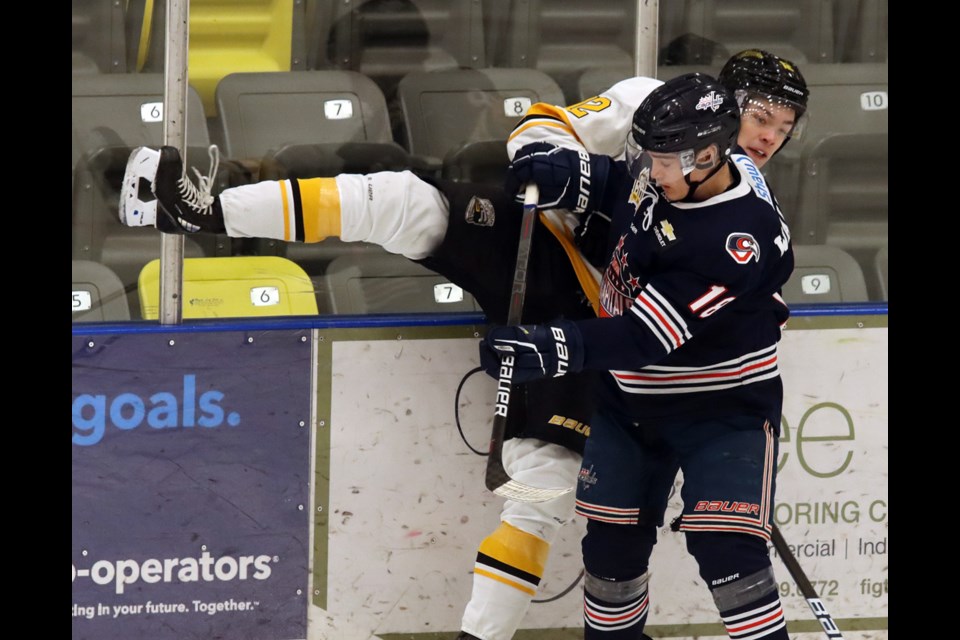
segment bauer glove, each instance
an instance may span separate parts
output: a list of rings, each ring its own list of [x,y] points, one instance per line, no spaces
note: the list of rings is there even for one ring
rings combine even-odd
[[[590,155],[586,151],[569,149],[544,142],[537,142],[520,147],[506,173],[504,187],[508,194],[516,195],[518,201],[522,202],[524,185],[533,181],[539,188],[539,198],[538,209],[564,208],[578,214],[598,208],[609,169],[609,159],[603,156]]]
[[[580,331],[574,322],[567,320],[559,320],[546,324],[491,327],[486,336],[480,343],[480,357],[481,365],[487,374],[496,379],[501,377],[501,369],[509,367],[511,383],[518,384],[547,377],[556,377],[581,371],[584,358],[583,343]]]

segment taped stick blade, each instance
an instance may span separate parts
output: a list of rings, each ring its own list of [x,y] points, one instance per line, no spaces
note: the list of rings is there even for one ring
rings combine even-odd
[[[557,488],[540,488],[527,485],[512,479],[492,490],[497,495],[518,502],[534,503],[548,501],[559,497],[571,492],[575,487]]]

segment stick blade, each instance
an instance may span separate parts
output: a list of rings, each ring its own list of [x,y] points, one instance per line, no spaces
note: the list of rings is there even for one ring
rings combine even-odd
[[[558,498],[572,491],[574,487],[558,488],[543,488],[535,487],[521,483],[515,480],[511,479],[491,491],[497,495],[518,502],[533,503],[542,502]]]

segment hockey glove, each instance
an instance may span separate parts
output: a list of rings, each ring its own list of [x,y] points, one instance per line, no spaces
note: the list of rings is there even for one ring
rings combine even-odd
[[[491,327],[480,345],[480,357],[481,365],[487,374],[496,379],[500,377],[502,367],[512,367],[511,383],[518,384],[547,377],[557,377],[582,370],[584,355],[581,333],[574,322],[567,320],[559,320],[548,324]]]
[[[545,142],[527,144],[519,149],[507,171],[504,185],[507,193],[516,195],[519,202],[523,199],[523,185],[533,181],[540,189],[538,209],[564,208],[578,214],[596,209],[600,202],[609,167],[609,159],[579,151],[556,146]]]

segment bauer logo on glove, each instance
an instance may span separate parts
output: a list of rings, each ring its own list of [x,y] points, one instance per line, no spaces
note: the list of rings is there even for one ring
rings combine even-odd
[[[592,155],[583,150],[566,149],[543,141],[521,146],[507,170],[504,186],[507,193],[518,194],[517,201],[522,201],[521,187],[529,182],[535,183],[539,189],[538,209],[564,208],[578,214],[597,209],[599,196],[603,191],[609,168],[610,158]]]
[[[557,377],[582,370],[583,358],[582,338],[575,322],[560,320],[547,324],[492,327],[480,345],[480,355],[481,365],[487,374],[494,378],[499,376],[502,358],[513,357],[513,383],[521,383],[548,377]]]

